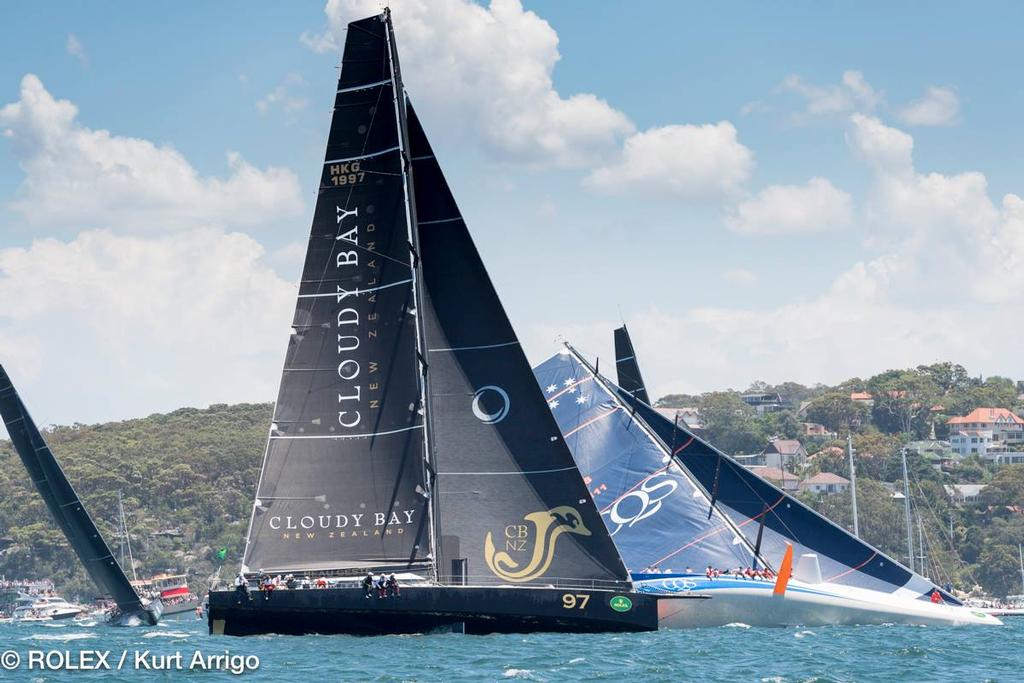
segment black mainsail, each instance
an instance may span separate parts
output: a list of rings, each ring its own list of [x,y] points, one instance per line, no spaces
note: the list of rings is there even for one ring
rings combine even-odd
[[[641,374],[631,339],[625,324],[614,330],[614,343],[616,363],[617,383],[619,387],[627,392],[632,396],[646,404],[650,404],[649,396]]]
[[[255,500],[244,558],[245,570],[273,572],[404,566],[430,561],[432,554],[424,463],[424,419],[418,377],[413,265],[409,239],[402,155],[386,23],[375,16],[350,24],[313,221],[282,378]]]
[[[389,13],[349,24],[331,129],[289,347],[250,524],[243,570],[273,573],[407,568],[440,584],[553,584],[630,588],[628,575],[543,398],[420,124],[404,93]]]
[[[131,584],[33,421],[5,370],[0,365],[0,413],[14,446],[47,507],[95,584],[115,601],[121,613],[123,623],[134,617],[147,624],[156,624],[163,609],[159,601],[143,601]]]

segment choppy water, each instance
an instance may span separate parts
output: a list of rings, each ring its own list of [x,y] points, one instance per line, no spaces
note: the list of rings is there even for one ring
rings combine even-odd
[[[544,635],[476,636],[444,635],[362,638],[338,636],[230,638],[206,635],[205,623],[184,615],[151,628],[114,628],[101,625],[51,624],[0,625],[0,665],[9,650],[17,652],[22,662],[15,672],[0,670],[0,680],[22,680],[35,682],[105,680],[238,680],[325,683],[337,681],[630,681],[750,681],[766,683],[864,681],[1024,681],[1024,618],[1009,619],[1005,628],[972,628],[892,626],[759,629],[736,625],[721,628],[620,635]],[[30,651],[78,654],[89,650],[110,650],[109,665],[115,667],[123,651],[128,651],[123,671],[27,671]],[[228,672],[187,671],[196,650],[205,655],[230,654],[259,657],[259,669],[235,676]],[[151,656],[182,654],[182,671],[134,671],[134,654],[149,652]]]

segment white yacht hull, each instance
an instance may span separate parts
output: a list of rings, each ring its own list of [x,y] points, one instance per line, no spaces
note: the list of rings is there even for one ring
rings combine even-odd
[[[724,578],[709,580],[699,576],[641,580],[637,585],[641,592],[669,595],[701,595],[711,598],[707,600],[662,600],[659,604],[659,624],[661,628],[686,628],[716,626],[738,623],[754,626],[803,626],[876,624],[953,625],[1002,625],[1000,620],[979,610],[953,604],[937,604],[909,597],[835,584],[807,584],[791,579],[784,595],[775,596],[773,582]]]

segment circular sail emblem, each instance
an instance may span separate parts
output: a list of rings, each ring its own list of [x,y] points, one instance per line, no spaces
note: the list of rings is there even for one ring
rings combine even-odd
[[[486,424],[494,424],[504,419],[508,414],[510,407],[510,400],[507,392],[500,387],[493,385],[489,385],[480,388],[475,392],[472,404],[472,409],[475,416]],[[500,402],[500,406],[493,405],[497,402],[492,399],[484,401],[484,397],[489,392],[496,394]],[[482,404],[486,402],[488,405],[486,409]]]

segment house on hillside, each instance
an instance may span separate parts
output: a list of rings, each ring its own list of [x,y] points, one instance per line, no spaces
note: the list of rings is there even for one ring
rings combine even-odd
[[[791,471],[804,465],[807,459],[807,452],[799,441],[794,439],[773,439],[762,452],[765,466],[781,469],[787,469]]]
[[[786,405],[782,396],[776,392],[745,392],[739,397],[747,404],[755,409],[760,417],[766,413],[781,411]]]
[[[687,428],[692,431],[701,431],[704,427],[699,413],[699,409],[695,407],[684,407],[682,408],[655,408],[657,412],[675,424],[678,419],[678,424]]]
[[[785,491],[790,492],[798,491],[800,482],[798,477],[795,475],[775,467],[755,466],[750,466],[748,469],[762,478]]]
[[[851,392],[850,399],[855,402],[862,404],[870,408],[874,406],[874,396],[869,392]]]
[[[980,484],[955,484],[953,485],[945,485],[944,489],[951,499],[958,503],[972,503],[978,501],[981,493],[988,485]]]
[[[976,409],[967,415],[950,418],[947,422],[950,430],[950,444],[952,449],[963,456],[975,454],[999,464],[1009,464],[1024,463],[1024,453],[1018,452],[1024,449],[1024,420],[1006,408],[983,408]]]
[[[827,472],[822,472],[800,482],[799,487],[800,491],[809,491],[813,493],[830,495],[846,491],[850,485],[850,480],[836,474]]]
[[[809,422],[801,423],[805,436],[822,438],[828,440],[834,440],[839,437],[836,432],[828,430],[825,426],[819,423]]]
[[[908,442],[904,447],[907,455],[918,455],[927,459],[934,468],[940,470],[944,467],[954,466],[963,456],[958,451],[953,449],[950,442],[933,439]]]

